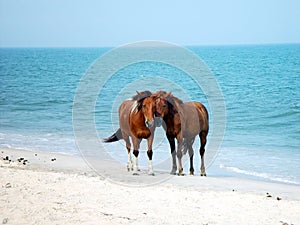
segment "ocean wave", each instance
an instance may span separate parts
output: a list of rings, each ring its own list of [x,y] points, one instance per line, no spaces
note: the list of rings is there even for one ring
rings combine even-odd
[[[295,110],[291,109],[293,110],[282,112],[278,112],[275,114],[267,116],[266,118],[273,119],[280,118],[284,118],[298,115],[300,112],[299,110]]]
[[[225,169],[231,172],[240,173],[238,174],[248,175],[261,178],[272,181],[279,182],[283,183],[292,184],[300,185],[300,182],[295,181],[280,177],[277,176],[272,174],[266,173],[261,173],[253,171],[249,171],[241,169],[236,167],[226,166],[221,164],[219,167],[222,169]]]
[[[0,138],[0,148],[10,148],[27,150],[36,151],[57,152],[74,155],[78,155],[78,151],[76,147],[74,137],[70,135],[63,133],[45,133],[33,134],[28,132],[27,134],[19,133],[12,133],[8,132],[6,133],[1,133]]]

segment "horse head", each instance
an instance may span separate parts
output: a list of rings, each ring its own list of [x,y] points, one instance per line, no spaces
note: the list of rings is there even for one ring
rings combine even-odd
[[[155,103],[155,100],[150,91],[146,91],[142,92],[137,92],[137,96],[136,94],[133,98],[136,102],[137,112],[140,111],[141,111],[145,119],[145,125],[149,128],[153,126],[154,124]]]
[[[167,100],[167,98],[170,93],[168,94],[167,92],[163,91],[158,91],[153,95],[155,99],[155,107],[156,105],[155,115],[156,117],[160,117],[162,118],[169,113],[169,104]]]
[[[155,115],[159,117],[163,117],[169,114],[174,114],[178,112],[178,110],[179,106],[183,103],[180,99],[176,98],[171,92],[168,93],[164,91],[159,91],[152,95],[155,96],[156,108]]]

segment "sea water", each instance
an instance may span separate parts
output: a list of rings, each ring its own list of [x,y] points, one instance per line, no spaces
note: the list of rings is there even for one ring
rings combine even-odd
[[[284,45],[206,46],[208,47],[192,46],[186,48],[201,58],[215,77],[222,91],[226,107],[226,129],[222,144],[213,163],[207,168],[207,173],[212,176],[245,176],[250,178],[281,182],[300,185],[300,44]],[[95,60],[110,50],[110,48],[1,48],[0,53],[0,147],[25,149],[36,151],[57,152],[74,155],[80,155],[80,150],[76,145],[73,132],[72,114],[74,95],[82,77]],[[99,139],[109,136],[118,128],[117,110],[120,103],[127,98],[135,94],[133,90],[141,91],[149,89],[153,91],[159,90],[165,82],[172,82],[167,91],[171,92],[184,100],[200,101],[209,109],[207,97],[191,79],[178,69],[166,64],[155,62],[138,62],[119,70],[108,79],[102,89],[95,104],[95,127],[99,135]],[[162,129],[158,127],[154,152],[154,164],[170,157],[169,148]],[[127,154],[123,141],[118,144],[109,144],[108,151],[114,159],[126,164]],[[199,142],[197,138],[194,145],[195,155],[195,170],[199,170]],[[141,146],[140,165],[147,165],[146,145]],[[184,88],[184,95],[180,92]],[[188,165],[184,168],[188,171]]]

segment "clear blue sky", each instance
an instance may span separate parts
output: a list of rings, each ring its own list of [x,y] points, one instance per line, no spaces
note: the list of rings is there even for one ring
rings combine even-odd
[[[0,0],[0,47],[66,47],[76,46],[80,47],[93,46],[116,46],[135,41],[148,40],[157,40],[166,41],[182,45],[209,45],[242,44],[283,43],[300,43],[300,0],[242,0],[238,1],[226,0],[193,0],[189,1],[175,0],[91,0]]]

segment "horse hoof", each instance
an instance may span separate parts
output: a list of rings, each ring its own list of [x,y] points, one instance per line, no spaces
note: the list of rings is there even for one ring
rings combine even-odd
[[[201,176],[206,176],[206,173],[204,173],[202,174],[201,172]]]
[[[129,164],[127,164],[127,170],[128,172],[133,171],[133,165]]]
[[[194,172],[192,171],[190,171],[190,175],[193,176],[194,176]]]
[[[149,172],[148,175],[151,176],[155,176],[154,172]]]
[[[173,168],[170,173],[172,175],[176,175],[176,172],[177,168]]]
[[[135,175],[139,175],[139,170],[136,166],[134,167],[133,168],[133,173],[131,174]]]
[[[184,175],[183,172],[183,168],[180,168],[178,174],[179,176],[183,176]]]
[[[178,176],[185,176],[185,174],[183,172],[183,170],[178,172]]]
[[[140,174],[137,172],[133,172],[132,175],[137,176]]]

